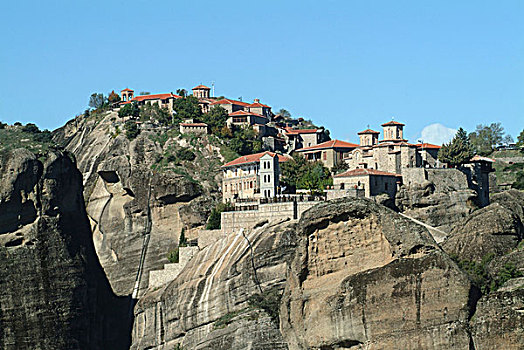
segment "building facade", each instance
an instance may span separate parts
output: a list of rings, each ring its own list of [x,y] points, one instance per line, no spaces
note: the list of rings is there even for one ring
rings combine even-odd
[[[314,146],[297,149],[296,152],[303,155],[308,161],[321,161],[325,166],[331,170],[334,166],[342,162],[346,158],[348,153],[354,150],[359,145],[339,140],[330,140]]]
[[[256,200],[260,198],[275,196],[278,192],[280,173],[280,168],[279,164],[290,159],[289,157],[271,152],[262,152],[260,153],[242,156],[222,166],[223,179],[222,186],[223,202],[233,202],[238,199],[249,199]]]

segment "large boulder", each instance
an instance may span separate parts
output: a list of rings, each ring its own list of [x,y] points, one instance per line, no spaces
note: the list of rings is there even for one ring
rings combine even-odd
[[[472,213],[465,221],[462,225],[456,227],[452,232],[449,237],[442,245],[446,252],[455,256],[462,260],[466,260],[480,262],[486,257],[490,255],[495,256],[500,256],[509,252],[516,247],[522,238],[523,228],[520,218],[511,210],[498,203],[493,203]]]
[[[49,153],[43,162],[26,150],[21,149],[0,154],[0,267],[0,349],[126,349],[129,345],[129,331],[132,320],[129,316],[130,300],[116,297],[112,292],[94,251],[91,234],[82,196],[82,178],[70,156],[60,152]]]
[[[304,213],[297,229],[298,243],[296,253],[288,268],[287,283],[281,306],[281,329],[290,349],[456,349],[469,349],[468,319],[479,295],[468,279],[436,244],[426,229],[386,208],[366,199],[342,199],[319,205]]]

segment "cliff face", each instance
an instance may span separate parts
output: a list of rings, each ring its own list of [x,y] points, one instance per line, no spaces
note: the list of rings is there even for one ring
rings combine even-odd
[[[282,331],[291,349],[308,349],[312,348],[329,349],[469,349],[468,319],[476,301],[477,292],[468,279],[435,243],[425,228],[413,223],[390,210],[367,200],[341,200],[320,205],[306,212],[300,221],[297,232],[298,240],[296,253],[287,272],[287,284],[281,307]]]
[[[0,267],[0,348],[5,349],[91,349],[104,348],[125,349],[129,341],[129,327],[132,321],[129,315],[130,301],[114,296],[99,264],[94,250],[82,195],[82,183],[81,176],[72,160],[65,154],[58,152],[50,153],[43,162],[26,150],[20,149],[0,154]]]
[[[136,281],[140,280],[138,295],[148,288],[148,271],[161,269],[167,261],[168,252],[177,246],[180,234],[183,228],[188,239],[196,238],[197,229],[205,225],[210,210],[214,205],[216,195],[219,158],[214,147],[205,140],[195,140],[183,137],[174,130],[142,131],[138,137],[130,142],[122,132],[123,126],[115,111],[92,118],[77,118],[56,132],[54,137],[74,154],[85,185],[84,197],[96,251],[113,290],[118,295],[124,296],[132,294]],[[192,162],[178,159],[171,163],[166,160],[176,156],[176,151],[182,148],[192,150],[197,158]]]

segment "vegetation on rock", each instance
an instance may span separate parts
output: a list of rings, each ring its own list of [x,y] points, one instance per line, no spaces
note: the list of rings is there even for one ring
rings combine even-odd
[[[450,142],[443,145],[438,154],[438,158],[441,162],[446,163],[453,167],[458,166],[467,162],[473,157],[474,153],[473,148],[468,137],[466,132],[463,128],[459,128],[454,138]]]
[[[332,184],[332,179],[329,170],[320,162],[308,162],[302,155],[295,153],[292,159],[281,164],[282,180],[281,178],[282,186],[286,186],[286,192],[296,189],[305,189],[314,194],[323,191],[327,186]]]

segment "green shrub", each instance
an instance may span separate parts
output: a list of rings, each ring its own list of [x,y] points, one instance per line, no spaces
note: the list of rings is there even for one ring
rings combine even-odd
[[[185,228],[182,228],[179,240],[179,247],[186,247],[188,243],[186,238],[185,235]]]
[[[178,263],[179,261],[179,249],[177,246],[176,248],[170,251],[168,255],[168,261],[171,263]]]
[[[212,209],[209,217],[207,222],[206,229],[211,230],[216,229],[220,229],[221,227],[221,213],[231,206],[229,203],[219,203],[216,207]]]
[[[184,148],[183,148],[176,151],[176,157],[181,160],[188,161],[193,161],[196,157],[195,153],[188,149]]]
[[[230,324],[231,323],[233,318],[246,311],[245,309],[244,309],[228,313],[219,318],[214,324],[214,329],[218,329],[223,328]]]
[[[257,293],[250,296],[248,300],[248,303],[251,307],[264,310],[271,318],[273,322],[277,325],[279,324],[279,311],[280,307],[281,295],[277,288],[273,288],[263,292],[262,294]]]
[[[40,132],[39,128],[34,124],[33,123],[29,123],[24,126],[23,126],[22,130],[23,132],[35,134]]]
[[[131,120],[128,120],[125,124],[124,128],[125,128],[126,133],[126,137],[130,140],[132,140],[136,138],[140,133],[140,131],[135,121]]]
[[[140,111],[139,106],[135,103],[129,103],[131,104],[127,104],[120,108],[118,115],[122,118],[128,116],[135,117],[135,118],[139,117]]]

